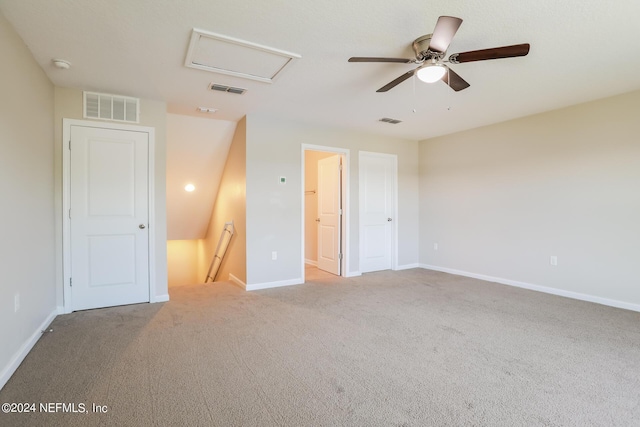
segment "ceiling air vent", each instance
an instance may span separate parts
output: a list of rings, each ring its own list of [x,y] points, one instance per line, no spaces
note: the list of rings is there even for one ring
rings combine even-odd
[[[139,123],[139,98],[135,98],[116,95],[88,92],[83,92],[83,118],[110,120],[133,123]]]
[[[242,95],[243,94],[247,91],[247,89],[235,87],[231,87],[229,86],[212,83],[210,85],[210,89],[216,91],[226,92],[236,94]]]
[[[378,121],[393,124],[398,124],[402,122],[403,121],[395,119],[389,118],[382,118]]]

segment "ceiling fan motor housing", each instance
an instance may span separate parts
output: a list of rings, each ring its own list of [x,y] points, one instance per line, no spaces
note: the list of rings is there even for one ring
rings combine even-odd
[[[444,57],[444,52],[441,53],[432,51],[429,48],[432,36],[432,34],[428,34],[418,38],[412,43],[412,47],[416,55],[416,59],[419,61],[423,61],[427,59],[434,59],[439,60]]]

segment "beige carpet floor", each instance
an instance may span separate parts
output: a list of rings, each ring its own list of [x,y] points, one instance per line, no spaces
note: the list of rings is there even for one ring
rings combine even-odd
[[[398,272],[377,272],[350,279],[326,276],[303,285],[247,293],[227,282],[171,288],[171,301],[87,311],[58,316],[52,324],[53,331],[44,335],[0,393],[0,402],[67,403],[84,404],[89,413],[0,414],[1,426],[539,426],[640,426],[640,313],[632,312],[437,272],[417,269]],[[92,413],[93,404],[106,406],[107,414]]]

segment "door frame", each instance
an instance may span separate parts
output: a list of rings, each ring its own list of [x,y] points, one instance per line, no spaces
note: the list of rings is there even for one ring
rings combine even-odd
[[[345,148],[341,148],[301,143],[301,186],[300,190],[301,200],[301,273],[303,284],[306,280],[305,273],[305,242],[306,238],[305,233],[305,155],[306,151],[315,151],[331,153],[341,155],[344,160],[342,167],[342,202],[343,214],[341,220],[342,234],[340,251],[343,254],[340,267],[341,273],[341,277],[350,277],[350,259],[349,255],[350,251],[350,238],[349,234],[350,226],[350,189],[349,185],[350,181],[350,150]]]
[[[62,161],[62,216],[63,220],[62,229],[62,243],[63,263],[62,267],[63,277],[63,304],[64,313],[71,313],[73,309],[70,278],[71,274],[71,254],[70,235],[71,222],[68,214],[70,207],[70,187],[71,183],[70,174],[70,149],[71,127],[76,126],[147,133],[149,137],[148,152],[148,226],[150,230],[148,234],[149,269],[149,299],[151,303],[157,302],[154,287],[156,280],[156,257],[155,248],[156,244],[155,233],[156,220],[155,201],[155,128],[143,126],[115,123],[71,119],[63,118]]]
[[[363,253],[362,246],[364,242],[363,237],[363,212],[361,208],[363,205],[363,187],[362,170],[361,166],[363,157],[376,157],[387,158],[393,160],[393,167],[392,172],[393,182],[391,187],[393,192],[392,199],[393,204],[392,211],[392,221],[390,242],[391,246],[391,270],[398,270],[398,156],[394,154],[375,152],[359,151],[359,183],[358,181],[359,202],[358,228],[359,234],[359,258]],[[360,258],[359,265],[362,265]]]

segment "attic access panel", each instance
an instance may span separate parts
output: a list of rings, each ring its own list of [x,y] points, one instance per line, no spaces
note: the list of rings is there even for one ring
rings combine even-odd
[[[284,67],[301,56],[297,54],[202,30],[194,28],[186,57],[185,66],[198,69],[254,80],[271,83]]]

